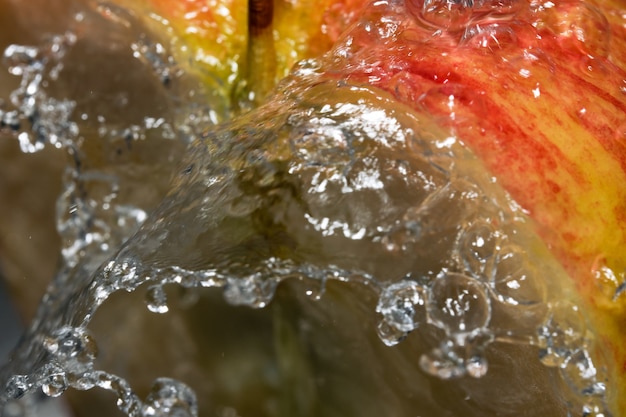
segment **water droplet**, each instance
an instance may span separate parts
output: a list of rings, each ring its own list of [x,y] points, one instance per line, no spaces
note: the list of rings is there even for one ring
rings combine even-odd
[[[167,304],[167,298],[166,294],[162,285],[156,285],[149,287],[146,293],[146,300],[147,306],[150,311],[154,313],[163,314],[168,312],[169,308]]]
[[[466,333],[486,326],[490,318],[490,303],[481,283],[474,279],[458,273],[448,273],[443,276],[435,279],[429,294],[427,306],[429,322],[447,331],[451,334],[458,333]]]
[[[383,290],[380,296],[376,309],[377,312],[383,315],[385,321],[391,326],[403,332],[409,332],[418,327],[420,319],[424,318],[424,306],[425,302],[422,288],[414,281],[401,281],[390,285]],[[419,308],[418,318],[416,313]]]
[[[151,390],[146,399],[143,409],[142,417],[197,417],[198,413],[198,407],[196,397],[193,391],[186,385],[173,379],[167,378],[158,378],[155,382]]]

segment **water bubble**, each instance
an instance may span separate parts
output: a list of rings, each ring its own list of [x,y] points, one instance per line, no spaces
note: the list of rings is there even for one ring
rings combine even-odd
[[[169,308],[167,304],[167,298],[166,294],[162,285],[156,285],[149,287],[146,293],[146,300],[147,306],[150,311],[154,313],[163,314],[168,312]]]
[[[429,322],[447,331],[451,334],[458,333],[466,333],[486,326],[490,319],[490,303],[482,285],[479,281],[458,273],[447,273],[435,280],[429,292],[427,307]]]
[[[198,413],[198,409],[196,397],[193,391],[186,385],[178,381],[168,378],[158,378],[155,382],[151,390],[146,399],[143,409],[142,417],[197,417]]]
[[[390,285],[383,290],[378,301],[376,308],[376,312],[382,314],[386,323],[402,332],[409,332],[418,327],[419,319],[424,317],[424,306],[425,302],[422,288],[414,281],[401,281]],[[420,317],[415,317],[417,308],[420,310]]]

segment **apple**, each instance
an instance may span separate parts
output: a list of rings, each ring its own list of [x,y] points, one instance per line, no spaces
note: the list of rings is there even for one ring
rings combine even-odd
[[[190,57],[190,68],[231,102],[234,113],[268,103],[211,134],[237,140],[227,130],[260,124],[270,126],[284,114],[297,111],[284,96],[294,95],[317,117],[324,112],[315,103],[363,105],[363,111],[373,108],[404,127],[427,126],[435,138],[432,142],[463,156],[466,145],[519,206],[534,220],[533,227],[553,255],[534,247],[533,239],[521,240],[536,267],[555,274],[546,278],[546,289],[559,289],[558,268],[546,267],[554,255],[575,284],[608,360],[612,406],[619,412],[625,412],[626,347],[620,330],[626,322],[625,260],[626,190],[622,187],[626,174],[626,111],[624,12],[617,2],[475,2],[472,7],[463,2],[432,1],[380,2],[365,5],[358,2],[291,3],[253,2],[248,9],[229,1],[208,4],[200,1],[170,2],[150,0],[131,6],[148,26],[164,28],[173,41],[175,54],[181,62]],[[338,224],[330,228],[313,216],[307,229],[293,226],[306,255],[320,251],[327,257],[345,257],[348,264],[362,248],[331,240],[326,252],[317,247],[313,230],[332,237],[339,229],[345,237],[361,233]],[[312,316],[324,317],[324,308],[294,305],[288,299],[298,297],[290,286],[278,291],[278,306],[296,317],[302,309]],[[191,264],[202,261],[181,242],[179,248],[164,241],[164,252]],[[435,287],[443,295],[453,286],[475,288],[465,277],[452,274]],[[309,92],[298,93],[299,75],[312,72],[322,87],[310,86]],[[297,342],[295,321],[279,322],[288,347]],[[287,348],[284,356],[306,375],[313,372],[303,358]],[[270,88],[298,61],[326,52],[322,57],[301,64],[273,93]],[[453,326],[443,307],[428,317],[442,329]],[[376,145],[374,153],[395,161],[403,153],[395,148]],[[267,228],[264,236],[284,251],[282,230]],[[355,112],[348,112],[355,133],[370,125]],[[244,167],[241,182],[246,185],[265,173]],[[274,6],[273,19],[255,21],[254,9],[260,14],[268,4]],[[329,350],[335,341],[317,328],[315,333]],[[203,160],[207,141],[195,145],[194,156]],[[205,242],[216,251],[228,249],[227,241]],[[422,301],[418,291],[410,285],[399,289],[411,292],[417,306]],[[328,296],[331,304],[344,296],[330,285]],[[310,393],[306,384],[298,385],[300,401]],[[534,372],[549,386],[551,376],[533,368]],[[327,85],[349,85],[354,89],[332,91]],[[278,145],[266,152],[292,156]],[[244,232],[227,224],[228,238]],[[389,362],[399,359],[386,350],[379,350]],[[253,196],[262,192],[264,184],[251,186]],[[286,126],[309,126],[289,119],[284,121]],[[137,242],[154,232],[149,224]],[[217,206],[216,212],[246,208]],[[345,357],[341,358],[357,368],[360,361]],[[342,316],[347,327],[360,324]],[[371,294],[362,294],[364,304],[371,303]],[[379,302],[379,310],[384,316],[389,309]],[[251,134],[263,150],[266,142]],[[332,363],[323,350],[315,353]],[[519,357],[529,358],[528,351],[519,351]],[[459,171],[474,181],[471,171]],[[190,198],[189,194],[180,194],[177,188],[173,195]],[[443,383],[440,393],[453,388]],[[526,235],[525,228],[510,233]],[[406,357],[410,349],[399,345]],[[364,307],[357,300],[352,309]],[[564,291],[564,298],[576,298]]]
[[[615,377],[621,390],[617,397],[626,398],[626,346],[622,331],[626,321],[626,190],[623,186],[626,176],[626,23],[623,5],[616,1],[479,1],[472,6],[464,2],[407,0],[404,4],[381,2],[363,8],[354,4],[339,2],[331,6],[357,11],[358,19],[348,13],[345,21],[328,21],[335,13],[299,15],[299,4],[275,3],[302,19],[302,24],[288,26],[276,21],[277,55],[286,54],[279,46],[285,37],[296,43],[294,60],[305,58],[311,54],[301,46],[319,43],[320,22],[325,41],[336,42],[322,60],[323,77],[379,87],[415,110],[430,114],[472,149],[498,181],[535,222],[537,231],[574,281],[593,320],[595,330],[613,356]],[[181,19],[176,9],[161,9],[175,19]],[[296,26],[307,30],[297,33],[286,28]],[[287,60],[280,74],[295,61]],[[626,402],[621,401],[621,409],[626,411]],[[277,11],[278,20],[286,15]]]

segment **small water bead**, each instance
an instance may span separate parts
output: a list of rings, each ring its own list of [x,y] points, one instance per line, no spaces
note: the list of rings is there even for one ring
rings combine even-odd
[[[186,385],[173,379],[167,378],[158,378],[155,382],[151,390],[146,399],[143,409],[142,417],[198,417],[198,410],[197,400],[193,391]]]
[[[574,304],[568,301],[560,301],[551,306],[551,311],[546,321],[538,330],[539,341],[542,348],[540,352],[540,360],[547,366],[559,366],[563,365],[570,355],[582,345],[586,331],[586,323],[578,307]]]
[[[425,303],[425,299],[422,288],[414,281],[401,281],[390,285],[383,290],[378,301],[376,308],[376,312],[382,314],[385,322],[391,326],[403,332],[409,332],[418,327],[420,321],[424,319],[425,313],[424,307]]]
[[[146,293],[146,300],[147,306],[150,311],[154,313],[163,314],[168,312],[169,308],[167,304],[167,296],[162,285],[155,285],[149,287]]]
[[[483,286],[480,282],[465,275],[454,273],[448,273],[435,279],[430,290],[427,304],[428,318],[429,322],[445,330],[450,334],[465,334],[486,326],[490,320],[491,312],[490,302]]]

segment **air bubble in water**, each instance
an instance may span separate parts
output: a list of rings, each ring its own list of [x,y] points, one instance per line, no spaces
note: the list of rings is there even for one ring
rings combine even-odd
[[[423,307],[425,303],[422,289],[415,281],[401,281],[390,285],[383,290],[380,296],[376,309],[377,312],[383,315],[385,321],[391,326],[403,332],[409,332],[418,327],[418,322],[416,318],[416,309]]]
[[[178,381],[168,378],[158,378],[155,382],[151,390],[146,399],[143,409],[143,417],[197,417],[198,413],[198,409],[196,397],[193,391],[186,385]]]

